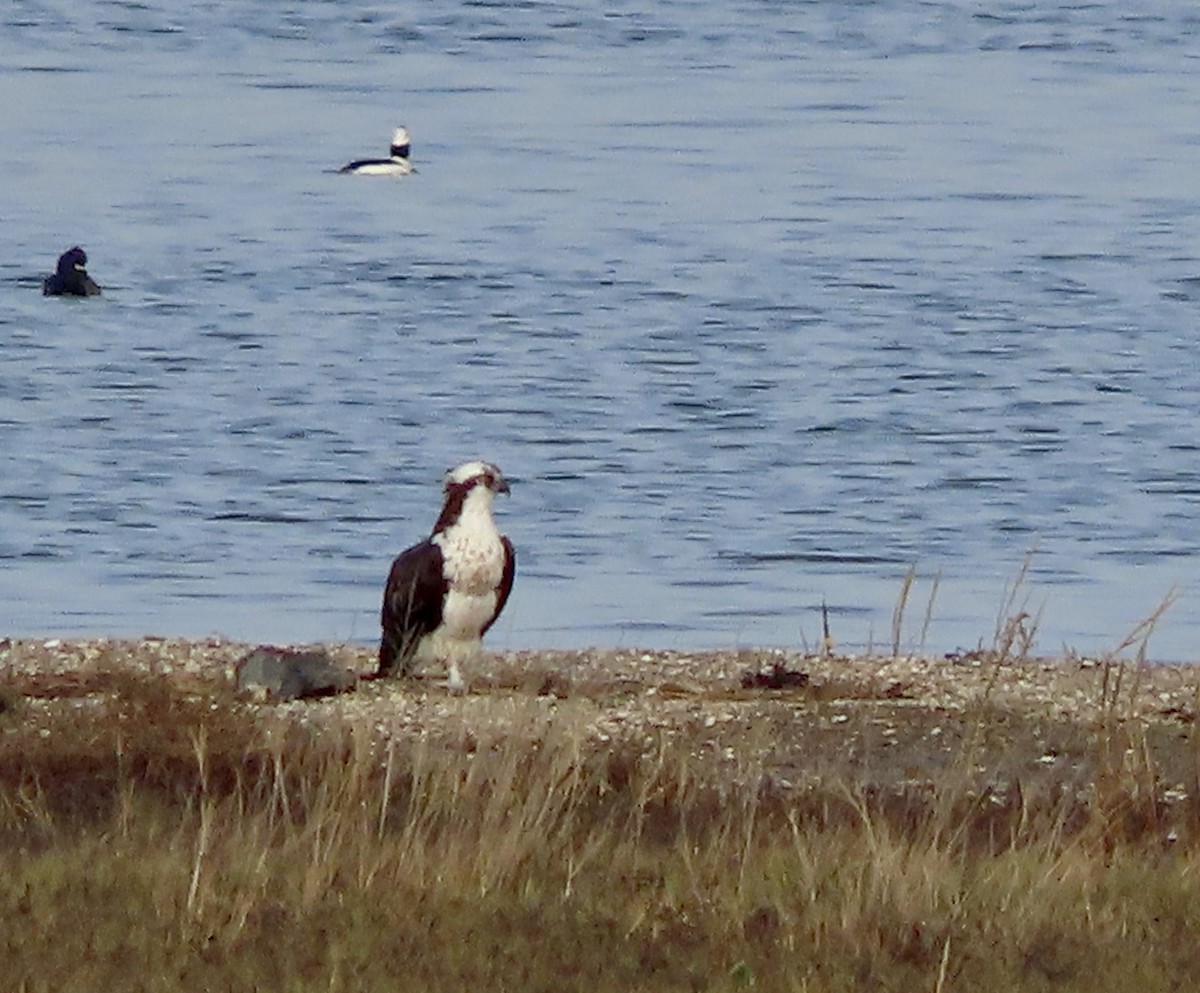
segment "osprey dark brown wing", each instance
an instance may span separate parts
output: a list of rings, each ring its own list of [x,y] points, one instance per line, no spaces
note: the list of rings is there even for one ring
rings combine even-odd
[[[515,574],[515,550],[513,544],[507,536],[501,536],[501,540],[505,554],[503,575],[500,584],[496,590],[496,602],[493,614],[481,631],[481,636],[486,633],[497,620],[509,597],[513,585]]]
[[[449,587],[443,568],[443,554],[438,545],[426,539],[401,553],[393,562],[385,588],[381,614],[382,636],[380,645],[378,675],[408,674],[413,657],[421,638],[435,630],[441,622],[444,601]]]

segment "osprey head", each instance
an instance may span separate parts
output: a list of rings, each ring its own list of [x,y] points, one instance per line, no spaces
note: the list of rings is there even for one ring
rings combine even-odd
[[[463,464],[447,472],[444,485],[447,496],[456,491],[464,494],[477,486],[484,486],[494,494],[510,492],[509,484],[498,467],[493,464],[481,461],[472,461]]]

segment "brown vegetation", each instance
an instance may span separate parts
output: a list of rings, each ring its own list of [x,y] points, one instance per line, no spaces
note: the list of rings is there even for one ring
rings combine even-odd
[[[0,949],[9,988],[31,990],[736,990],[1159,990],[1200,988],[1200,759],[1195,728],[1199,679],[1192,670],[1109,660],[1038,661],[997,648],[942,659],[813,657],[780,653],[517,653],[493,658],[470,696],[453,698],[427,680],[374,682],[334,699],[266,706],[236,697],[230,669],[247,647],[227,642],[0,642]],[[345,646],[329,650],[349,670],[369,669],[369,650]]]

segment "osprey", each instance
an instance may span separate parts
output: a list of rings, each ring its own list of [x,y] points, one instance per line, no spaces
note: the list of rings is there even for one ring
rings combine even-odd
[[[512,542],[497,531],[491,512],[495,494],[509,492],[509,485],[495,464],[472,460],[449,472],[445,478],[443,507],[430,537],[402,552],[393,562],[386,584],[381,614],[382,633],[377,676],[408,675],[420,664],[439,661],[447,667],[449,688],[459,693],[466,688],[460,668],[478,654],[482,637],[500,615],[511,590],[516,565]]]

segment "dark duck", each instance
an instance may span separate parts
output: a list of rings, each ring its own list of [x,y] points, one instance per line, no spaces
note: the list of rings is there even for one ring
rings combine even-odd
[[[101,288],[86,272],[87,258],[86,252],[80,246],[73,246],[59,258],[56,272],[43,280],[43,295],[93,296],[102,294]]]

